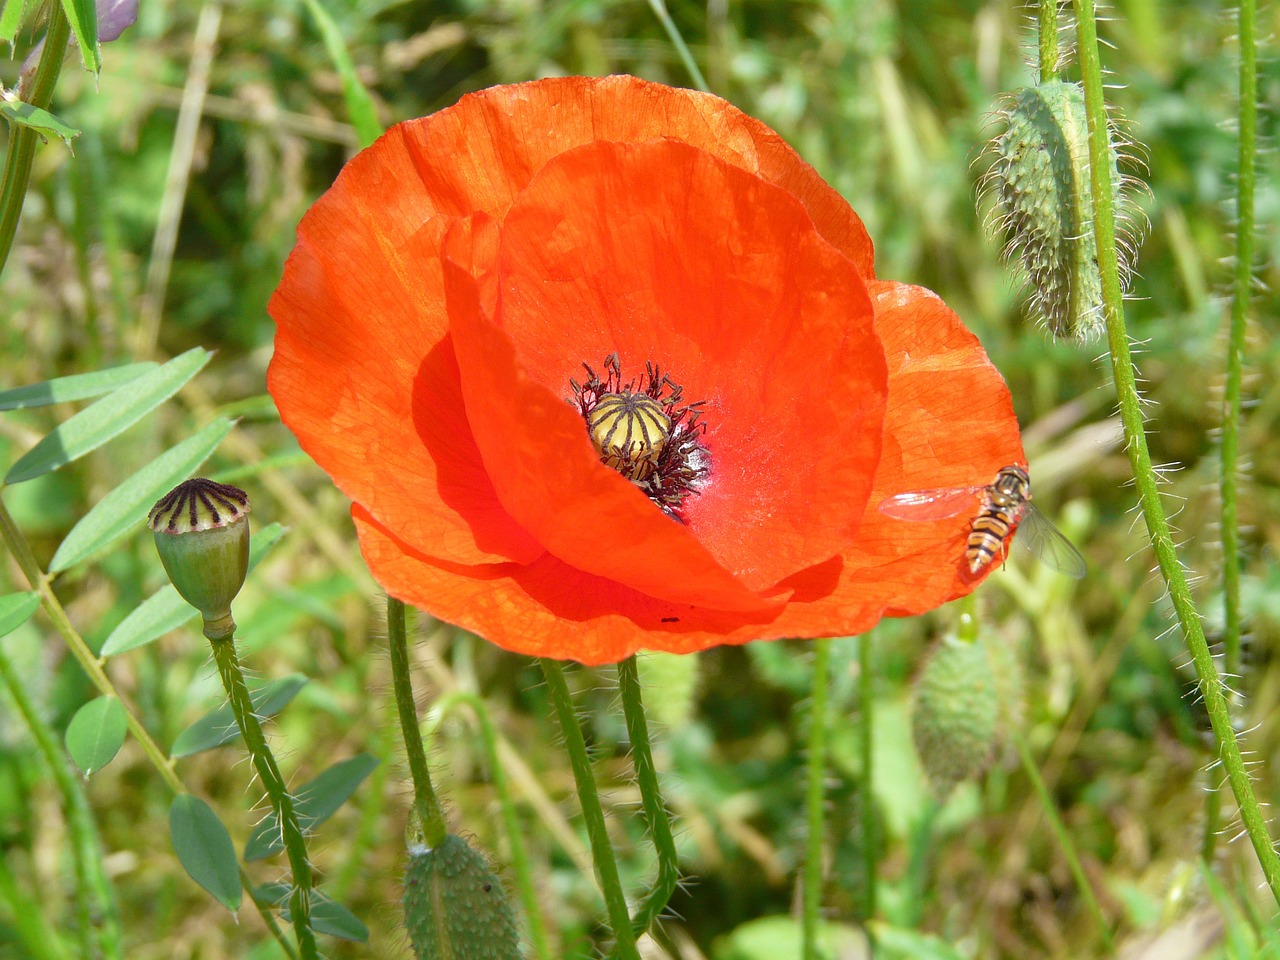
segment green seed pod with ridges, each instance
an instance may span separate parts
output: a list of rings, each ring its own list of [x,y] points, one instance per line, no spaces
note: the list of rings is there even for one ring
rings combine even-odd
[[[990,165],[982,187],[995,201],[994,225],[1007,237],[1004,255],[1020,262],[1030,281],[1030,309],[1056,337],[1088,340],[1102,328],[1102,294],[1093,221],[1093,206],[1083,90],[1078,84],[1052,80],[1010,95],[994,119],[1005,129],[989,143]],[[1137,181],[1120,173],[1121,148],[1131,147],[1111,126],[1111,176],[1116,203],[1121,283],[1127,289],[1140,219],[1130,194]]]
[[[514,915],[500,883],[483,857],[458,836],[451,834],[434,850],[419,846],[411,848],[405,879],[404,905],[405,925],[417,960],[521,960],[519,937]]]
[[[921,762],[935,795],[943,800],[959,782],[981,775],[991,764],[1002,739],[1000,692],[985,645],[979,640],[971,643],[945,636],[931,654],[915,682],[915,700],[912,719],[912,735]]]
[[[211,640],[225,639],[234,633],[235,625],[231,615],[231,604],[244,583],[248,566],[250,532],[247,519],[250,507],[247,494],[238,488],[196,477],[180,484],[154,505],[148,519],[165,570],[180,595],[201,613],[205,636]]]

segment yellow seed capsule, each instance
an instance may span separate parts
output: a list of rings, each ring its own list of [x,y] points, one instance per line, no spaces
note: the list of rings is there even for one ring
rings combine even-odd
[[[671,421],[659,403],[645,394],[624,392],[605,394],[587,416],[588,432],[594,446],[604,463],[633,481],[643,481],[653,473],[671,430]]]

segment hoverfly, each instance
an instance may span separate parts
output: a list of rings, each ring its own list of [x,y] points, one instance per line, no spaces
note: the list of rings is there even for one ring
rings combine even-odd
[[[977,506],[966,547],[969,574],[976,575],[1004,554],[1010,533],[1016,534],[1015,541],[1052,568],[1074,578],[1082,578],[1086,571],[1085,561],[1078,551],[1032,503],[1029,476],[1025,467],[1010,465],[1001,469],[991,484],[986,485],[916,490],[889,497],[879,503],[880,512],[896,519],[921,522],[949,518]]]

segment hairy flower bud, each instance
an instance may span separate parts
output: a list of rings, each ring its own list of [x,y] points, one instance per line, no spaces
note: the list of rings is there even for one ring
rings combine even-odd
[[[483,855],[474,850],[460,837],[450,834],[433,850],[420,845],[412,847],[405,877],[404,910],[406,928],[416,956],[420,960],[520,960],[519,937],[513,913],[498,879],[489,868]]]
[[[148,518],[163,565],[171,581],[181,596],[202,614],[205,636],[212,640],[230,637],[235,628],[230,605],[244,583],[248,565],[250,535],[247,518],[249,503],[247,494],[238,488],[197,477],[180,484],[154,505]]]

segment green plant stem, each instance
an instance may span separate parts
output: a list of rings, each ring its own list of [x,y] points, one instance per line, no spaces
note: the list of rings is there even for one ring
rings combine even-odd
[[[1111,180],[1107,121],[1093,0],[1075,0],[1078,36],[1088,122],[1091,175],[1095,211],[1094,228],[1102,282],[1104,309],[1113,373],[1130,460],[1149,537],[1192,658],[1211,725],[1242,821],[1274,897],[1280,904],[1280,860],[1268,835],[1266,822],[1258,806],[1229,715],[1229,707],[1184,574],[1158,492],[1158,481],[1150,458],[1125,323],[1117,253],[1114,203]]]
[[[52,588],[51,582],[38,565],[28,543],[19,530],[0,495],[0,537],[22,571],[30,586],[40,594],[43,608],[54,628],[95,687],[102,695],[116,698],[123,706],[128,730],[141,747],[145,756],[170,790],[178,794],[189,792],[175,772],[172,761],[165,756],[130,706],[119,693],[103,669],[103,662],[96,657],[74,627]],[[239,871],[242,885],[274,937],[290,960],[296,960],[296,952],[275,921],[272,905],[262,899],[242,866]]]
[[[498,737],[486,704],[478,695],[465,691],[454,691],[438,699],[434,708],[434,718],[428,726],[428,732],[434,732],[449,714],[464,706],[469,707],[479,727],[490,775],[503,817],[511,853],[511,860],[528,925],[529,936],[538,960],[552,960],[553,955],[537,894],[537,890],[524,841],[524,832],[511,792],[505,769],[501,763],[498,751]]]
[[[1239,82],[1238,123],[1239,127],[1235,264],[1235,277],[1228,344],[1221,454],[1221,522],[1224,559],[1224,668],[1228,677],[1238,677],[1241,671],[1240,544],[1238,513],[1239,438],[1242,398],[1243,358],[1248,309],[1253,287],[1257,118],[1256,0],[1241,0],[1238,10],[1238,28],[1241,61]]]
[[[393,678],[393,688],[414,791],[415,812],[422,828],[426,847],[434,849],[443,843],[447,834],[447,827],[441,806],[433,787],[421,734],[410,672],[404,603],[388,596],[387,611],[388,639]]]
[[[1039,62],[1040,82],[1044,83],[1057,80],[1059,76],[1059,0],[1040,0],[1038,15],[1039,47]]]
[[[649,5],[663,27],[697,89],[706,92],[710,92],[707,82],[668,11],[665,0],[649,0]]]
[[[562,667],[558,661],[544,658],[539,661],[547,683],[548,690],[563,732],[592,851],[594,864],[615,938],[615,954],[622,960],[640,960],[620,879],[615,854],[609,838],[603,810],[600,802],[590,759]]]
[[[8,655],[0,645],[0,683],[10,696],[44,759],[62,799],[69,834],[76,885],[77,931],[81,955],[92,958],[98,951],[104,957],[117,958],[121,957],[121,935],[116,901],[102,866],[102,851],[87,797],[80,781],[68,768],[66,758],[52,731],[36,709]]]
[[[0,176],[0,273],[2,273],[12,248],[30,177],[32,163],[39,136],[31,127],[10,124],[9,143],[3,172]],[[34,75],[26,103],[40,109],[48,109],[67,49],[71,27],[60,5],[52,4],[43,50]]]
[[[858,639],[859,695],[859,741],[862,850],[864,877],[862,920],[866,923],[875,920],[877,899],[877,874],[878,868],[874,782],[874,689],[871,658],[872,634],[868,632]]]
[[[21,956],[35,960],[71,960],[57,931],[48,921],[41,907],[41,903],[30,883],[17,884],[4,857],[0,855],[0,902],[8,902],[13,919],[6,932],[20,943],[24,951]]]
[[[235,648],[234,637],[210,640],[215,662],[233,712],[255,768],[276,814],[292,875],[293,889],[290,898],[290,914],[301,957],[305,960],[316,960],[318,955],[310,920],[310,901],[313,884],[311,867],[306,851],[305,840],[294,805],[257,718]]]
[[[1083,869],[1071,837],[1060,818],[1048,789],[1036,766],[1025,738],[1019,731],[1011,731],[1024,771],[1030,780],[1040,802],[1044,815],[1048,820],[1086,906],[1097,926],[1107,954],[1113,953],[1111,932]]]
[[[658,874],[652,889],[637,911],[632,921],[632,931],[637,938],[646,933],[665,909],[678,884],[679,876],[678,855],[652,754],[636,659],[633,655],[617,664],[621,699],[646,823],[655,847]]]
[[[825,812],[826,742],[827,703],[830,675],[830,639],[818,639],[813,642],[814,650],[813,680],[810,704],[806,767],[806,817],[807,831],[802,906],[802,960],[819,960],[818,935],[822,892]]]

